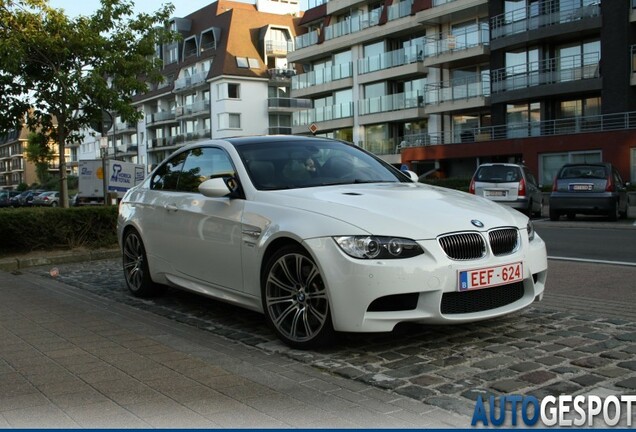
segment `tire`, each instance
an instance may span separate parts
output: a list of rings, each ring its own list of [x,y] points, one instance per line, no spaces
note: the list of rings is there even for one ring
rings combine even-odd
[[[261,294],[263,308],[267,322],[283,342],[291,347],[299,349],[307,349],[323,346],[332,342],[335,336],[326,288],[318,267],[314,261],[304,249],[297,245],[289,245],[281,248],[268,259],[263,273]]]
[[[560,214],[556,211],[550,210],[549,213],[549,217],[551,221],[558,221],[560,217]]]
[[[616,221],[620,218],[619,203],[617,199],[614,204],[613,209],[608,213],[608,217],[609,221]]]
[[[122,261],[124,274],[127,287],[134,296],[141,297],[150,297],[159,293],[157,287],[151,279],[145,249],[139,233],[135,230],[130,228],[124,235],[123,242]]]

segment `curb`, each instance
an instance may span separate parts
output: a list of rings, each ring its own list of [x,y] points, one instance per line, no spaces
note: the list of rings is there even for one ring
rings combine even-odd
[[[116,249],[109,249],[105,250],[97,250],[81,252],[73,251],[42,252],[42,256],[6,258],[0,259],[0,270],[9,272],[18,271],[22,269],[31,267],[55,264],[73,263],[78,262],[117,258],[121,256],[120,250]]]

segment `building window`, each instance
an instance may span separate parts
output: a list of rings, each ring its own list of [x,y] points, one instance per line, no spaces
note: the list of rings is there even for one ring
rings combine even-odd
[[[241,129],[241,118],[239,113],[221,113],[218,118],[219,120],[219,130],[228,129]]]
[[[539,184],[548,185],[552,184],[554,178],[561,166],[567,163],[596,163],[602,161],[602,154],[600,150],[596,151],[573,152],[544,154],[539,155]]]
[[[248,59],[244,57],[236,57],[236,59],[237,67],[242,68],[249,68],[249,66]]]
[[[511,104],[507,105],[506,123],[507,129],[507,138],[513,138],[535,136],[540,136],[540,122],[541,116],[540,105],[537,101],[533,103]]]
[[[224,83],[217,85],[217,92],[219,100],[224,99],[240,99],[240,84],[236,83]]]

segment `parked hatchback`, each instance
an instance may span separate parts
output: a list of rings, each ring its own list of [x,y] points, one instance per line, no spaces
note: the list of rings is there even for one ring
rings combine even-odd
[[[478,167],[471,181],[469,191],[474,194],[511,207],[516,209],[529,216],[540,216],[542,208],[542,194],[535,177],[524,165],[505,163],[486,163]]]
[[[561,215],[566,215],[570,219],[574,219],[576,214],[600,215],[607,215],[610,220],[614,221],[621,217],[627,217],[628,201],[627,189],[629,183],[624,182],[616,168],[611,163],[579,163],[563,165],[555,177],[549,203],[550,207],[550,220],[557,221]]]

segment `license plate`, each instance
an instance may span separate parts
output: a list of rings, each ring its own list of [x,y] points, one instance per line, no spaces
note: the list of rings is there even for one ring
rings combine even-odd
[[[485,190],[485,196],[488,197],[503,197],[507,196],[507,191],[503,190]]]
[[[570,184],[568,188],[572,191],[592,191],[593,189],[593,184]]]
[[[459,272],[459,291],[465,291],[486,288],[518,282],[523,280],[523,264],[520,262],[499,266],[483,268]]]

